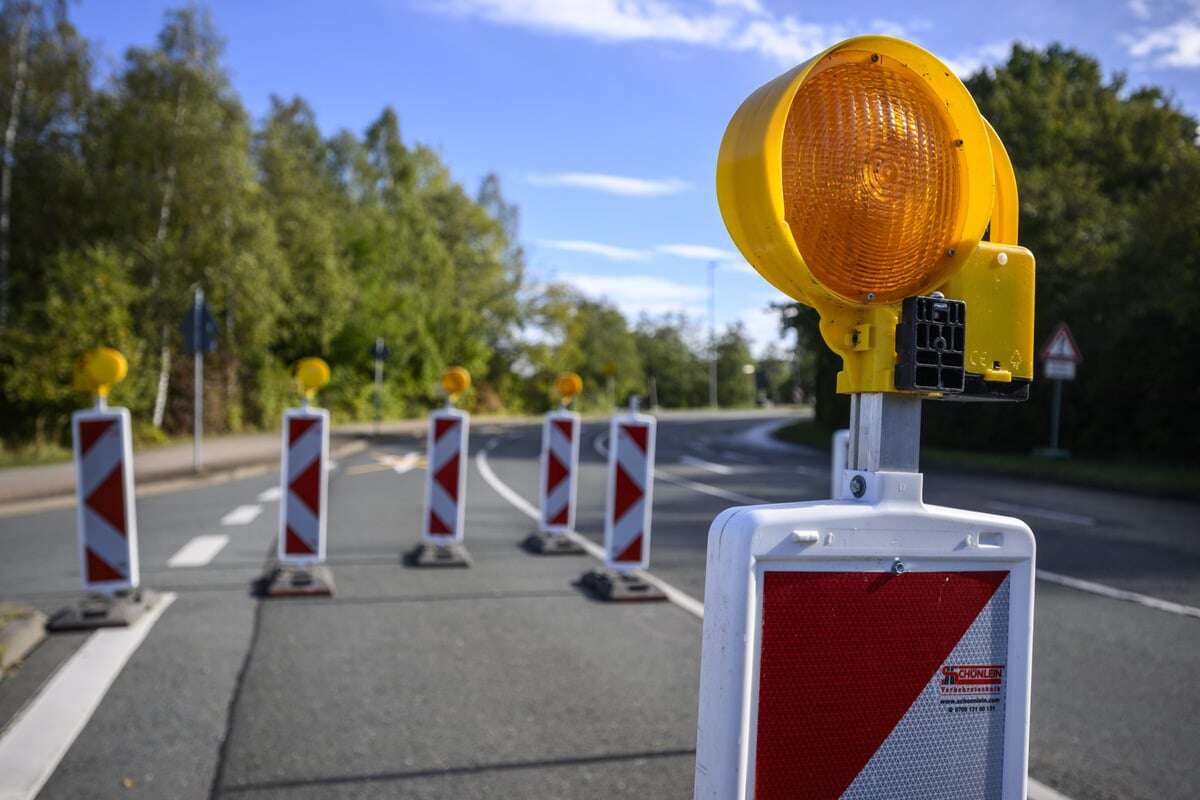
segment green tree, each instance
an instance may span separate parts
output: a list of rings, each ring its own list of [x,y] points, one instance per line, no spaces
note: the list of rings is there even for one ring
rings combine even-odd
[[[718,395],[718,404],[723,407],[748,406],[753,404],[756,392],[753,372],[748,372],[746,368],[756,369],[755,362],[750,349],[750,344],[741,321],[731,325],[718,337],[716,342]]]
[[[697,333],[682,314],[654,319],[644,316],[638,322],[634,332],[636,346],[642,358],[647,377],[647,392],[650,392],[650,380],[653,379],[659,405],[669,408],[696,407],[707,402],[708,362],[700,356],[696,345]]]

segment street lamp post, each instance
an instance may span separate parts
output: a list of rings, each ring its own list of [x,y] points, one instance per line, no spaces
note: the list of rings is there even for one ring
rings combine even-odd
[[[717,348],[716,341],[715,300],[715,273],[717,264],[714,260],[708,263],[709,293],[709,353],[710,357],[709,372],[709,404],[714,409],[718,408]]]

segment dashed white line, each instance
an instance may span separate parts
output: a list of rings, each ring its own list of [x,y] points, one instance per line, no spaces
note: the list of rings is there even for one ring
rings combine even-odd
[[[167,566],[171,568],[196,567],[207,565],[229,543],[229,536],[224,534],[208,534],[195,537],[178,550],[167,562]]]
[[[112,683],[160,617],[177,596],[170,593],[161,594],[155,606],[130,627],[105,629],[93,633],[16,718],[0,738],[0,800],[31,800],[35,798],[100,704]]]
[[[281,488],[278,486],[272,486],[259,493],[257,496],[257,500],[261,502],[269,502],[278,501],[281,496]]]
[[[1093,517],[1033,506],[1023,505],[999,501],[991,501],[985,504],[988,509],[1005,513],[1030,516],[1037,518],[1052,520],[1082,526],[1093,527],[1097,526],[1097,520]]]
[[[721,475],[730,475],[734,474],[734,469],[726,465],[712,462],[689,455],[685,454],[680,456],[679,461],[680,463],[698,467],[705,470]]]
[[[241,526],[248,525],[260,516],[263,510],[261,505],[254,504],[238,506],[223,516],[220,521],[222,526]]]
[[[676,476],[656,468],[654,472],[656,480],[661,480],[685,488],[735,503],[754,505],[762,504],[768,501],[734,491],[727,490],[707,484]]]

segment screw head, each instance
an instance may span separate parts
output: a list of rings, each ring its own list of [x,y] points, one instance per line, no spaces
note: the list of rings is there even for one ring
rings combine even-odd
[[[866,482],[862,475],[854,475],[850,481],[850,490],[854,497],[860,498],[865,494],[866,488]]]
[[[891,570],[894,575],[902,575],[906,570],[906,566],[899,557],[894,559]]]

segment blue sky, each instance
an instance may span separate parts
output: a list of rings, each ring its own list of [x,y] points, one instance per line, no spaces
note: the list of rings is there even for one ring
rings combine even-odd
[[[252,114],[261,119],[273,94],[305,97],[328,134],[344,127],[361,132],[386,104],[397,108],[405,139],[432,145],[471,190],[489,170],[500,174],[505,194],[519,205],[532,279],[561,280],[614,302],[629,315],[681,310],[700,321],[706,313],[706,262],[717,259],[717,323],[743,320],[760,348],[775,338],[775,317],[763,310],[780,296],[736,255],[719,216],[712,184],[717,146],[728,118],[748,92],[827,45],[854,34],[887,33],[913,39],[965,74],[1003,59],[1013,40],[1038,45],[1059,41],[1099,57],[1107,72],[1125,71],[1132,85],[1161,84],[1191,113],[1200,113],[1200,0],[1014,1],[999,3],[875,2],[801,3],[772,0],[346,0],[215,0],[208,4],[228,44],[225,60],[235,87]],[[151,44],[171,3],[161,0],[86,0],[71,7],[80,32],[102,45],[101,73],[111,70],[129,45]]]

